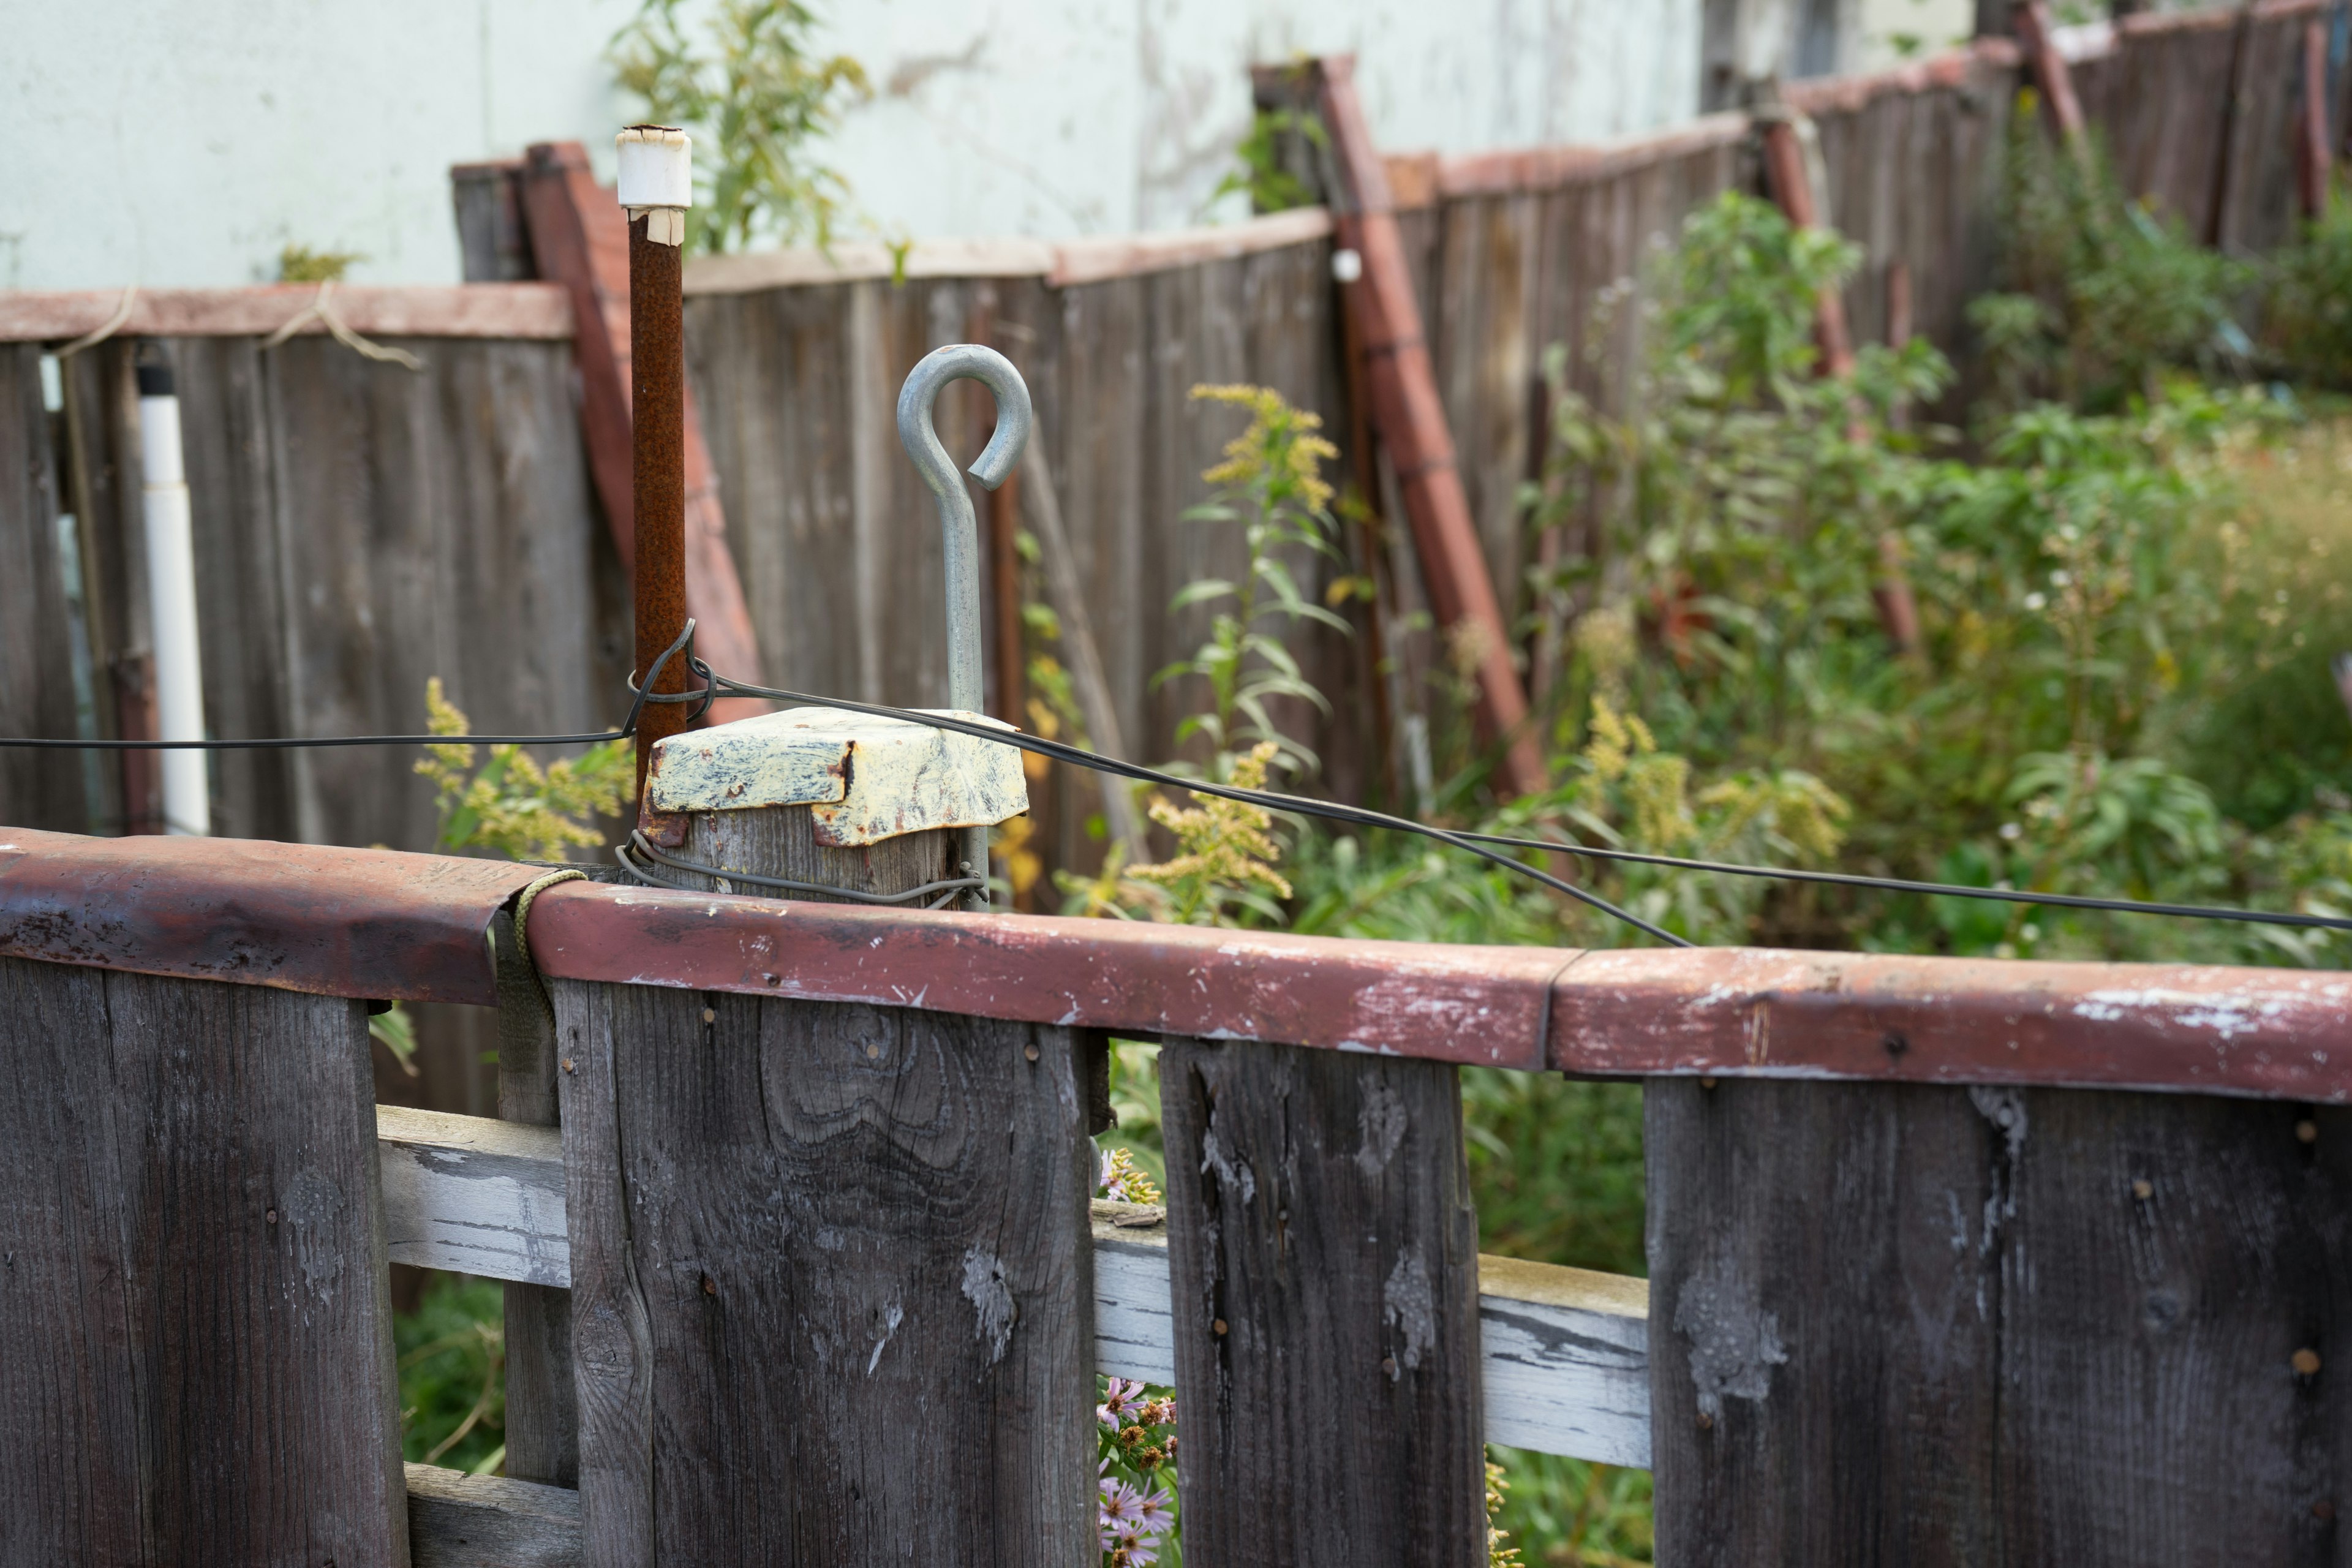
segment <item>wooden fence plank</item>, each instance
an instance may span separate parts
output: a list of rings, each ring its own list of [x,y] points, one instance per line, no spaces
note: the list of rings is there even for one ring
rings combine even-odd
[[[376,1107],[391,1262],[562,1289],[572,1282],[561,1132],[552,1127],[381,1104]]]
[[[638,1560],[854,1563],[910,1561],[1077,1563],[1091,1550],[1093,1479],[1087,1189],[1093,1176],[1078,1032],[872,1007],[707,995],[648,988],[558,984],[560,1038],[574,1067],[563,1085],[582,1415],[582,1492],[593,1563]],[[625,1387],[646,1389],[635,1417],[651,1438],[643,1477],[603,1464],[607,1442],[627,1436],[588,1330],[625,1280],[640,1293],[646,1330]],[[617,1486],[627,1539],[607,1544],[606,1492]],[[614,1110],[581,1115],[610,1071]]]
[[[1656,1331],[1651,1341],[1659,1560],[1682,1563],[2177,1564],[2328,1561],[2350,1423],[2325,1374],[2328,1329],[2346,1310],[2352,1112],[2204,1098],[2084,1091],[1657,1080],[1649,1085],[1646,1145]]]
[[[2008,1560],[2101,1566],[2339,1562],[2346,1546],[2336,1511],[2352,1505],[2352,1403],[2341,1373],[2352,1349],[2341,1332],[2352,1303],[2352,1111],[2202,1098],[2050,1091],[1979,1091],[1971,1098],[1990,1125],[1995,1200],[2000,1204],[1998,1500]]]
[[[615,987],[555,981],[551,986],[556,1018],[572,1287],[572,1348],[578,1426],[578,1471],[586,1568],[649,1568],[655,1561],[653,1449],[653,1352],[644,1293],[631,1241],[615,1089]]]
[[[16,1089],[0,1099],[0,1470],[9,1504],[0,1510],[0,1561],[14,1563],[299,1563],[393,1568],[409,1563],[375,1143],[362,1005],[254,986],[184,981],[0,959],[0,1075]]]
[[[413,1462],[405,1466],[413,1568],[578,1568],[583,1549],[577,1493],[566,1489],[502,1477],[475,1476]]]
[[[58,547],[58,486],[48,416],[44,406],[37,345],[0,346],[0,735],[70,737],[78,731],[69,650],[71,634]],[[0,817],[26,826],[83,832],[89,825],[80,758],[70,754],[0,748]]]
[[[618,717],[625,705],[594,681],[599,626],[585,470],[573,422],[568,352],[562,344],[418,342],[429,363],[424,374],[368,362],[329,342],[291,342],[268,355],[275,548],[285,614],[287,733],[413,732],[423,725],[425,682],[436,674],[481,731],[576,733]],[[297,753],[295,830],[308,841],[430,847],[436,825],[432,784],[411,771],[410,759],[359,748]],[[234,595],[214,601],[206,626],[241,601]]]
[[[1469,1201],[1455,1070],[1436,1064],[1169,1037],[1160,1056],[1178,1374],[1182,1407],[1185,1556],[1199,1568],[1255,1564],[1485,1563],[1475,1215]]]
[[[504,1302],[506,1475],[518,1479],[577,1488],[579,1463],[576,1380],[572,1364],[568,1226],[563,1223],[565,1191],[561,1167],[558,1043],[547,992],[519,940],[514,910],[500,908],[490,923],[498,981],[497,1039],[499,1163],[461,1160],[450,1173],[460,1179],[453,1196],[511,1201],[520,1226],[552,1220],[562,1246],[540,1247],[491,1203],[487,1225],[464,1233],[478,1254],[483,1240],[520,1245],[527,1266],[522,1278],[507,1285]],[[552,1179],[540,1179],[504,1157],[510,1152],[559,1162]],[[487,1183],[463,1180],[477,1172],[492,1175]]]

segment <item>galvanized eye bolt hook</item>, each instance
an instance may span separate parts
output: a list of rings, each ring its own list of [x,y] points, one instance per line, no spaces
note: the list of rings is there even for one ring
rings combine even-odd
[[[996,402],[995,434],[967,471],[992,491],[1013,472],[1031,432],[1033,419],[1029,393],[1017,369],[1001,354],[982,345],[962,344],[939,348],[920,361],[904,383],[896,411],[901,443],[936,500],[942,531],[950,661],[949,708],[975,715],[984,711],[977,521],[971,496],[934,427],[933,410],[940,391],[953,380],[974,379],[989,388]],[[970,875],[987,876],[987,826],[973,826],[961,830],[960,855]],[[984,905],[984,892],[974,903]]]

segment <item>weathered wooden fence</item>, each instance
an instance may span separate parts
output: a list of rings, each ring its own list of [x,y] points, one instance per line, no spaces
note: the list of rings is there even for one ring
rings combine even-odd
[[[573,404],[570,300],[554,286],[511,283],[437,290],[346,289],[334,297],[346,321],[424,355],[422,374],[358,360],[312,326],[270,352],[260,342],[315,300],[310,288],[143,295],[119,339],[62,363],[58,412],[45,413],[40,353],[107,321],[118,295],[0,295],[0,731],[64,734],[73,723],[73,636],[55,521],[72,513],[100,730],[112,733],[118,692],[136,690],[143,634],[128,337],[161,338],[180,367],[195,521],[208,718],[221,735],[415,730],[425,676],[438,673],[480,726],[566,731],[616,718],[627,645],[617,559],[601,524]],[[928,509],[891,437],[891,399],[908,366],[940,342],[991,340],[1023,367],[1129,748],[1159,755],[1194,694],[1150,679],[1204,635],[1208,610],[1166,607],[1184,580],[1236,569],[1234,531],[1186,518],[1234,419],[1187,401],[1194,382],[1261,381],[1326,414],[1343,447],[1355,442],[1325,216],[1313,209],[1213,230],[1076,242],[922,242],[898,258],[875,247],[707,260],[689,272],[690,369],[728,519],[727,536],[772,679],[803,689],[918,704],[941,700],[938,560]],[[1520,594],[1530,549],[1517,498],[1538,455],[1542,353],[1564,342],[1583,390],[1607,402],[1614,384],[1589,352],[1596,303],[1717,192],[1758,183],[1748,119],[1724,114],[1624,144],[1391,161],[1440,384],[1488,565],[1507,606]],[[1858,338],[1909,330],[1964,348],[1964,305],[1990,278],[1997,152],[2021,77],[2013,47],[1993,40],[1897,71],[1792,87],[1819,132],[1827,218],[1866,249],[1846,306]],[[2317,0],[2274,0],[2245,10],[2152,17],[2066,35],[2082,98],[2129,184],[2203,237],[2242,250],[2273,244],[2290,230],[2306,23],[2338,15]],[[370,752],[224,755],[215,818],[230,833],[429,847],[430,789],[402,761]],[[1344,700],[1313,730],[1333,791],[1352,797],[1392,769],[1378,730],[1369,622],[1353,641],[1310,634],[1300,650],[1312,678]],[[42,826],[119,830],[128,815],[116,771],[100,768],[95,811],[69,764],[0,753],[0,816]],[[1386,584],[1391,707],[1418,703],[1430,650],[1410,618],[1426,604],[1399,528],[1385,549],[1349,542]],[[1083,799],[1040,791],[1049,863],[1091,865]],[[950,444],[977,441],[978,396],[942,408]],[[2336,51],[2326,73],[2336,126],[2351,77]],[[494,235],[480,246],[482,277],[514,275]],[[1010,584],[992,584],[991,619],[1018,609]],[[1635,311],[1615,312],[1622,375]]]
[[[919,913],[566,883],[514,908],[536,867],[222,840],[101,840],[9,829],[0,838],[0,1561],[483,1564],[1092,1561],[1094,1373],[1171,1380],[1179,1390],[1184,1552],[1202,1566],[1483,1563],[1482,1441],[1654,1468],[1661,1563],[2171,1564],[2334,1561],[2352,1442],[2338,1333],[2352,1295],[2352,990],[2335,973],[1713,951],[1570,952],[1356,942],[1030,917]],[[1646,1078],[1650,1281],[1477,1256],[1455,1075],[1463,1065]],[[509,1279],[508,1479],[400,1466],[386,1260]],[[364,1004],[397,997],[499,1009],[505,1121],[369,1105]],[[1170,1186],[1165,1210],[1088,1203],[1109,1033],[1159,1039]]]

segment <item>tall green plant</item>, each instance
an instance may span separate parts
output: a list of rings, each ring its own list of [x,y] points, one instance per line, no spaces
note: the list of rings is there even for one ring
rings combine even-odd
[[[758,241],[828,245],[849,193],[845,180],[814,154],[814,144],[836,129],[843,110],[870,92],[862,65],[846,55],[824,56],[814,47],[817,16],[799,0],[719,0],[707,27],[707,46],[698,43],[680,16],[683,0],[645,0],[636,17],[616,36],[607,54],[621,86],[642,100],[653,121],[687,129],[696,136],[697,203],[687,214],[688,245],[705,253],[743,248]]]
[[[1171,612],[1197,605],[1217,605],[1209,637],[1192,657],[1168,666],[1153,677],[1154,687],[1188,676],[1203,683],[1207,703],[1179,724],[1176,742],[1204,735],[1214,749],[1211,776],[1227,777],[1241,748],[1271,742],[1286,767],[1311,769],[1318,764],[1312,750],[1280,728],[1268,703],[1284,697],[1302,700],[1328,713],[1328,700],[1307,679],[1282,634],[1303,624],[1321,624],[1348,634],[1347,621],[1302,595],[1284,552],[1302,549],[1338,559],[1331,486],[1321,477],[1321,465],[1338,450],[1319,434],[1320,416],[1291,405],[1277,391],[1255,385],[1201,385],[1192,388],[1192,398],[1247,408],[1251,423],[1224,448],[1224,460],[1204,471],[1203,479],[1221,488],[1212,501],[1186,511],[1187,519],[1239,525],[1247,547],[1246,569],[1239,579],[1202,578],[1184,585],[1171,601]]]

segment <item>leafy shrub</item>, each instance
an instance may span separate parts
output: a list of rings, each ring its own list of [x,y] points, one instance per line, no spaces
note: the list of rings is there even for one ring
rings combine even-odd
[[[2166,367],[2190,366],[2210,374],[2242,372],[2250,344],[2233,312],[2257,279],[2247,264],[2197,245],[2175,219],[2127,196],[2102,153],[2072,155],[2041,134],[2031,106],[2021,106],[2011,121],[2002,169],[2002,291],[1972,302],[1969,314],[1987,351],[2001,409],[2021,407],[2029,395],[2049,396],[2092,412],[2114,411],[2154,394]]]
[[[615,37],[608,55],[622,88],[643,101],[653,121],[687,129],[696,136],[696,204],[687,213],[688,245],[708,253],[746,247],[757,241],[827,245],[849,193],[842,175],[813,157],[810,144],[836,128],[841,111],[870,91],[861,65],[847,56],[819,57],[811,47],[816,16],[798,0],[720,0],[709,19],[709,53],[698,47],[679,16],[683,0],[643,0],[638,16]]]

